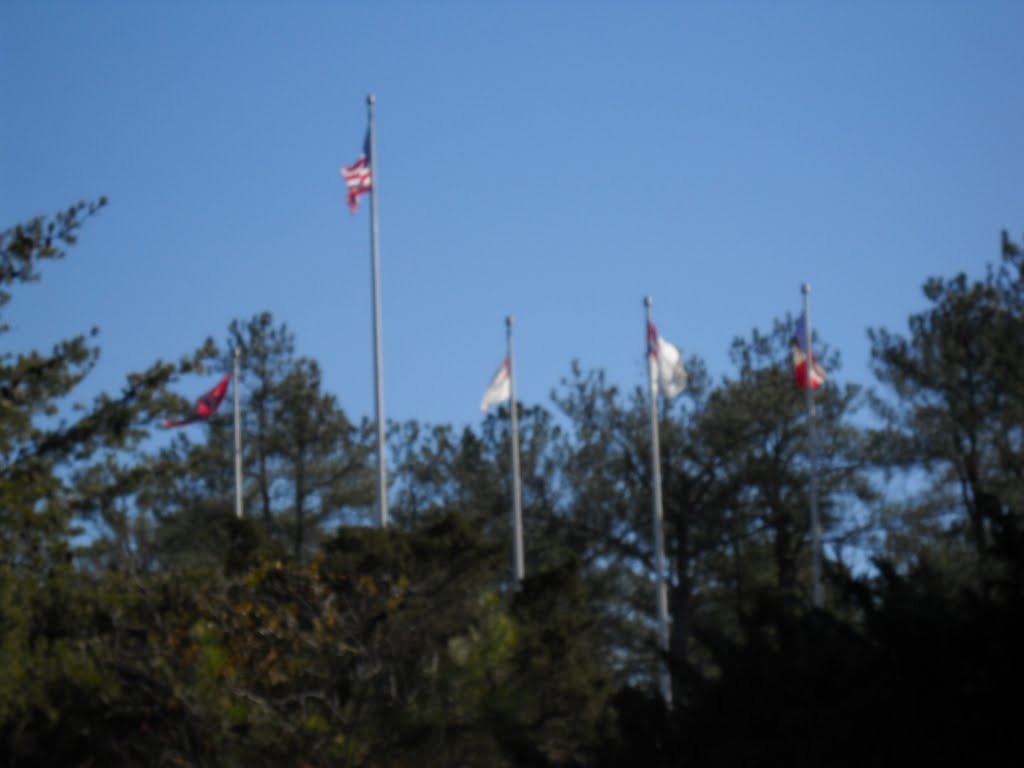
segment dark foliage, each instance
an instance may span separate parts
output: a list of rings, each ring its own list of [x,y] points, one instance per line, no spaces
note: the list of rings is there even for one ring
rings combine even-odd
[[[354,422],[322,387],[318,363],[296,353],[293,335],[266,312],[231,324],[225,351],[210,340],[178,362],[127,375],[122,391],[74,412],[63,407],[99,353],[83,335],[41,353],[2,356],[0,374],[0,764],[14,766],[536,766],[540,768],[705,765],[1000,764],[1016,750],[1017,700],[1024,682],[1024,275],[1020,246],[1003,233],[1000,264],[980,280],[932,278],[924,285],[930,308],[910,318],[908,335],[872,330],[875,372],[884,391],[871,397],[884,426],[868,431],[856,419],[864,390],[830,381],[817,396],[816,433],[786,368],[788,319],[733,343],[735,374],[714,382],[697,359],[689,360],[690,389],[660,413],[672,632],[668,654],[655,650],[648,407],[642,392],[622,393],[598,371],[573,370],[553,399],[558,413],[519,404],[528,577],[516,584],[510,568],[507,408],[488,418],[479,431],[407,423],[392,426],[394,526],[366,527],[372,501],[372,424]],[[242,353],[245,518],[235,517],[232,424],[224,413],[153,451],[150,426],[188,402],[169,390],[180,375],[227,368]],[[103,199],[0,232],[0,307],[5,309],[15,285],[36,279],[39,261],[60,258]],[[811,607],[808,487],[817,475],[826,547],[826,605]],[[673,707],[653,691],[661,664],[672,672]],[[886,480],[911,477],[916,490],[894,499]],[[816,346],[831,372],[840,364],[823,343]],[[842,558],[853,548],[861,568]]]

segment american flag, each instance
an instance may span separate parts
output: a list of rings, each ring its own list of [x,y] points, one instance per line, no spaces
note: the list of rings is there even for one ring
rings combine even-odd
[[[351,166],[343,166],[340,170],[348,189],[347,202],[353,215],[358,209],[358,196],[372,189],[372,174],[370,160],[369,131],[367,131],[362,154],[358,160]]]

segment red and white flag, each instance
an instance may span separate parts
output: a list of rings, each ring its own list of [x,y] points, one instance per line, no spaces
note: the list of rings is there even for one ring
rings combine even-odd
[[[654,395],[661,391],[667,399],[672,399],[683,391],[687,385],[688,376],[682,361],[679,349],[664,339],[659,335],[653,322],[648,322],[648,357],[651,368],[651,378]]]
[[[356,213],[358,206],[358,197],[372,189],[372,176],[369,137],[369,131],[367,131],[362,154],[358,160],[351,166],[343,166],[340,170],[348,189],[347,201],[352,214]]]
[[[510,362],[508,358],[505,358],[489,384],[485,392],[481,401],[481,411],[486,413],[489,406],[509,400],[511,395]]]

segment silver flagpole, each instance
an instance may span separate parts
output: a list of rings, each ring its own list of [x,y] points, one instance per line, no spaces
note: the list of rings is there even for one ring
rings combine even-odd
[[[515,367],[512,336],[513,316],[506,316],[507,344],[507,357],[509,362],[510,406],[510,443],[512,475],[512,507],[514,542],[514,569],[517,586],[525,577],[522,511],[520,483],[519,444],[515,390]]]
[[[242,519],[243,515],[242,482],[242,451],[241,440],[239,367],[240,349],[237,345],[234,350],[233,361],[234,417],[235,499],[235,511],[237,519]]]
[[[388,510],[385,444],[385,431],[383,393],[381,315],[381,299],[379,269],[377,207],[377,192],[378,182],[374,127],[374,111],[375,97],[370,93],[367,97],[368,113],[368,137],[370,170],[371,174],[370,205],[372,275],[372,293],[374,340],[375,399],[377,430],[377,502],[379,527],[385,527],[388,523]]]
[[[809,447],[811,463],[810,494],[810,511],[812,534],[812,573],[813,603],[816,608],[821,608],[823,604],[823,594],[821,580],[821,532],[818,505],[816,413],[813,390],[811,385],[812,357],[811,325],[809,310],[809,301],[810,285],[805,282],[802,286],[804,319],[804,331],[806,340],[805,387],[809,426]]]
[[[663,515],[661,482],[656,373],[650,355],[648,328],[651,328],[652,318],[651,309],[653,301],[648,295],[644,300],[646,311],[645,339],[648,339],[648,347],[645,356],[647,362],[649,383],[651,430],[651,450],[653,517],[656,575],[656,594],[658,625],[658,646],[662,656],[659,666],[659,681],[662,695],[666,705],[671,706],[672,702],[671,682],[667,664],[669,648],[669,626],[664,544]]]

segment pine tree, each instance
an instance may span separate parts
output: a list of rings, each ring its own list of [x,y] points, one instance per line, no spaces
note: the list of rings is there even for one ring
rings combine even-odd
[[[1024,590],[1024,436],[1024,259],[1018,246],[1003,232],[1001,263],[976,281],[961,273],[950,279],[929,278],[922,289],[931,307],[910,317],[907,336],[876,328],[870,332],[874,372],[890,394],[877,402],[888,428],[877,437],[891,466],[928,473],[921,494],[889,530],[890,540],[899,543],[907,530],[930,534],[932,557],[961,572],[965,580],[984,590],[1007,588],[1020,595]]]

